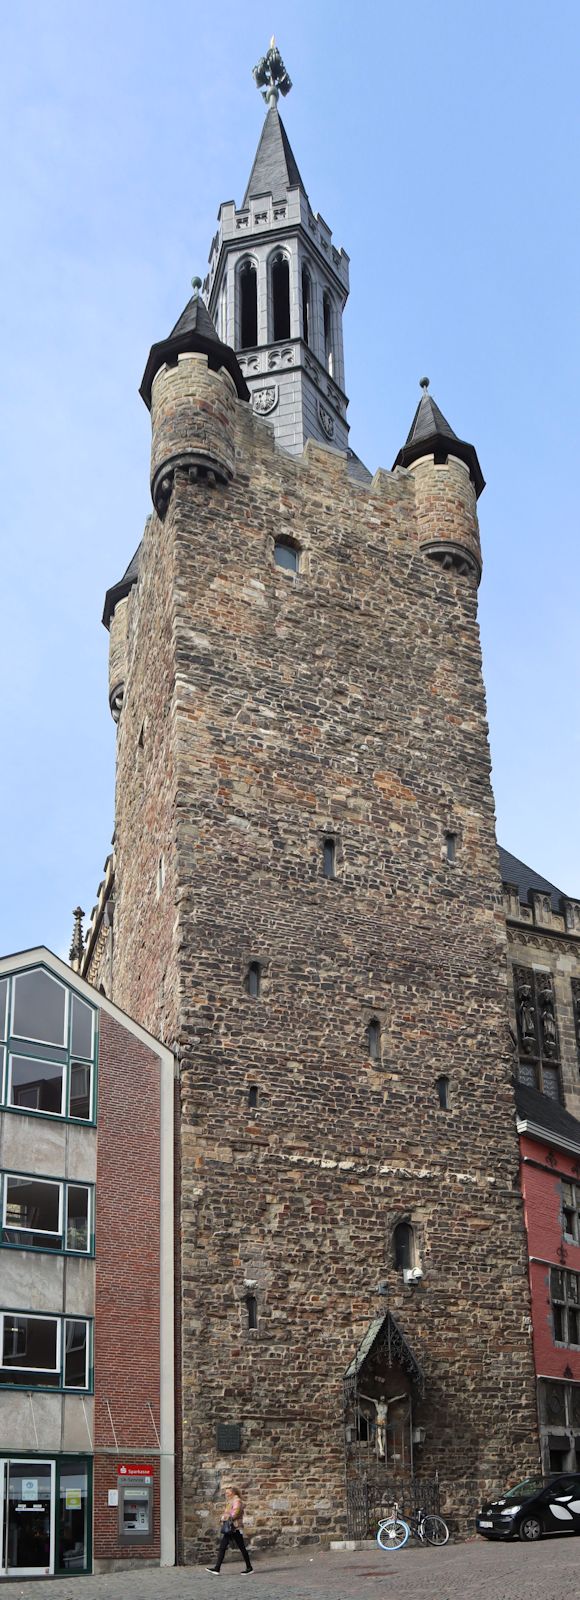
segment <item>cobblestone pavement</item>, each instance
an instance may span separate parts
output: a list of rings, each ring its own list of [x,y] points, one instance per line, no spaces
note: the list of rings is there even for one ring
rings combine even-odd
[[[254,1576],[243,1576],[240,1560],[228,1559],[219,1578],[210,1577],[203,1568],[148,1569],[90,1578],[12,1581],[6,1583],[7,1600],[205,1600],[216,1592],[228,1600],[253,1592],[263,1600],[375,1600],[382,1595],[400,1600],[578,1600],[580,1589],[580,1538],[544,1540],[540,1545],[486,1544],[479,1540],[432,1551],[417,1547],[389,1555],[371,1547],[355,1552],[329,1552],[311,1548],[257,1554]]]

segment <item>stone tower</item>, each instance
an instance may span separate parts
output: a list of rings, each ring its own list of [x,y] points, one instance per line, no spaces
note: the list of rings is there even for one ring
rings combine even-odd
[[[480,552],[476,503],[483,481],[475,449],[456,436],[426,389],[393,471],[354,472],[344,433],[325,440],[312,425],[306,343],[297,331],[288,366],[275,368],[278,399],[269,416],[252,402],[275,369],[261,367],[258,388],[224,337],[241,311],[237,213],[217,249],[210,304],[217,305],[227,267],[227,320],[216,329],[196,294],[171,334],[151,350],[141,392],[152,413],[151,511],[137,557],[107,597],[105,619],[111,630],[111,705],[118,722],[115,848],[86,944],[85,973],[175,1049],[179,1064],[176,1128],[179,1175],[179,1392],[181,1547],[188,1559],[210,1547],[224,1477],[248,1488],[253,1539],[340,1533],[409,1473],[441,1480],[443,1501],[456,1517],[469,1518],[484,1488],[538,1465],[534,1383],[506,1001],[506,952],[477,616]],[[305,435],[289,449],[281,418],[288,380]],[[256,163],[274,139],[296,178],[273,106]],[[302,232],[284,235],[298,272]],[[264,263],[279,221],[267,208]],[[258,361],[287,342],[267,341],[252,351]],[[298,209],[306,204],[300,182],[287,187]],[[325,379],[319,358],[312,395]],[[246,225],[257,230],[252,196]]]

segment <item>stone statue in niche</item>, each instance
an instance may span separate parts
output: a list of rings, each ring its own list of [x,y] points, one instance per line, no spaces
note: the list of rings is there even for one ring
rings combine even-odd
[[[557,1052],[557,1033],[554,1012],[553,997],[550,990],[543,990],[541,996],[541,1020],[543,1049],[545,1054],[549,1057],[555,1056]]]
[[[378,1399],[361,1394],[360,1398],[375,1408],[376,1419],[375,1424],[376,1433],[375,1440],[376,1456],[383,1462],[386,1458],[388,1408],[398,1401],[408,1398],[405,1393],[391,1398],[387,1401],[383,1394]]]
[[[531,986],[526,983],[520,983],[518,987],[518,1007],[521,1039],[524,1050],[528,1053],[533,1051],[535,1044],[535,1011]]]

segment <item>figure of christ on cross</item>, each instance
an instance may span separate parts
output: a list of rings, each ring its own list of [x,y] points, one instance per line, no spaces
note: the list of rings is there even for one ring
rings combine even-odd
[[[387,1399],[383,1394],[379,1400],[361,1393],[358,1397],[375,1408],[376,1416],[376,1455],[381,1460],[386,1460],[387,1429],[388,1409],[398,1401],[408,1399],[408,1395],[404,1393]]]

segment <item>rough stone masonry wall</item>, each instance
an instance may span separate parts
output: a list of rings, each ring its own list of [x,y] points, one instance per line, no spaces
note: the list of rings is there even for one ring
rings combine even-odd
[[[249,1525],[259,1539],[335,1534],[344,1527],[341,1378],[376,1309],[375,1286],[387,1280],[391,1305],[427,1375],[425,1401],[415,1419],[427,1429],[418,1470],[440,1472],[447,1506],[470,1517],[482,1488],[536,1466],[538,1453],[527,1279],[506,1013],[506,939],[500,895],[475,595],[470,580],[442,570],[421,555],[412,472],[379,473],[370,488],[350,483],[343,458],[316,445],[294,460],[275,450],[268,427],[239,404],[236,475],[228,489],[192,484],[179,468],[165,524],[153,520],[134,617],[132,664],[121,722],[116,831],[120,880],[115,997],[153,1030],[164,1030],[156,933],[169,965],[165,979],[180,1012],[181,1086],[184,1529],[186,1558],[211,1547],[222,1485],[232,1475],[248,1495]],[[131,745],[143,707],[155,696],[176,810],[172,814],[166,765],[152,772],[146,807],[140,801]],[[156,907],[141,884],[147,821],[173,834],[174,877],[164,891],[179,922],[172,942],[163,895]],[[401,1214],[413,1220],[424,1277],[409,1289],[392,1266],[392,1228]],[[273,565],[273,540],[285,533],[303,546],[297,580]],[[242,1456],[218,1457],[217,1422],[242,1422]],[[382,1062],[369,1061],[365,1027],[374,1015],[382,1023]],[[322,877],[323,839],[336,838],[337,880]],[[264,966],[260,998],[249,998],[244,981],[250,959]],[[243,1296],[255,1284],[259,1329],[248,1332]],[[441,1072],[450,1080],[450,1110],[439,1111],[435,1083]],[[445,860],[445,831],[458,835],[455,866]],[[168,618],[171,607],[175,660],[172,710]],[[259,1086],[258,1109],[247,1109],[248,1084]]]

